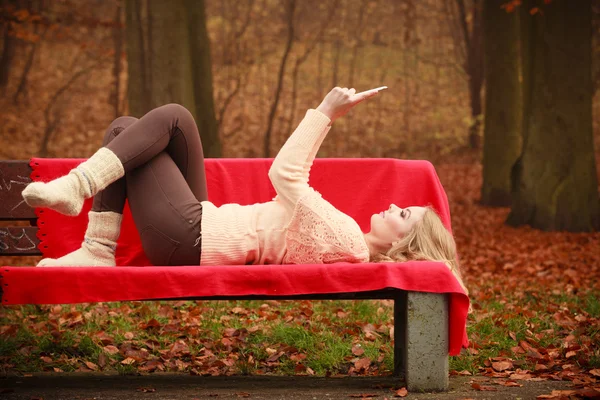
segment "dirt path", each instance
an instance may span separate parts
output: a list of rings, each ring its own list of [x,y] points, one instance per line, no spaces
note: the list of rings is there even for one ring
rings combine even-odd
[[[336,378],[290,377],[267,376],[202,377],[178,374],[157,374],[142,376],[126,376],[84,373],[86,374],[36,374],[30,377],[14,377],[0,378],[0,400],[26,400],[41,399],[45,400],[74,399],[116,400],[217,399],[346,399],[359,398],[390,399],[394,398],[393,389],[399,389],[398,381],[392,377],[376,378],[368,377]],[[478,378],[464,377],[452,377],[450,391],[445,393],[409,393],[407,398],[422,399],[534,399],[541,394],[550,394],[552,390],[569,390],[569,382],[544,381],[540,382],[522,382],[524,387],[507,387],[482,383],[498,391],[476,391],[471,386],[472,380]]]

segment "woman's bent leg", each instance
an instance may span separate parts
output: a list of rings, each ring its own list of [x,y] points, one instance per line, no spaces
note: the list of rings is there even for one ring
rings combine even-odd
[[[82,244],[80,248],[57,259],[47,258],[41,260],[37,266],[116,266],[115,255],[116,243],[119,236],[123,209],[126,197],[125,178],[120,178],[95,195],[92,208],[88,215],[88,224]],[[132,117],[119,117],[111,123],[105,133],[102,146],[106,145],[128,126],[138,120]]]
[[[127,196],[133,218],[139,233],[145,253],[153,265],[199,265],[200,259],[201,244],[199,240],[202,211],[201,203],[195,196],[175,161],[165,152],[161,152],[141,166],[128,173],[126,178]]]
[[[126,189],[125,178],[123,177],[112,183],[94,196],[92,210],[98,212],[111,211],[117,213],[122,214],[126,198]],[[128,127],[137,121],[139,119],[129,116],[123,116],[116,119],[110,124],[105,133],[102,145],[104,147],[106,146]]]
[[[150,111],[143,117],[126,128],[105,147],[100,148],[93,156],[66,175],[48,183],[35,182],[27,186],[22,193],[26,203],[32,207],[47,207],[67,215],[78,215],[85,199],[93,196],[131,171],[147,162],[162,151],[168,151],[185,178],[188,179],[190,188],[198,200],[206,200],[207,196],[202,147],[197,128],[192,116],[183,106],[170,104]]]
[[[203,151],[198,129],[191,113],[181,105],[175,104],[169,104],[157,108],[149,112],[124,130],[106,146],[110,150],[116,155],[122,163],[126,174],[145,164],[161,152],[166,151],[174,162],[197,200],[202,201],[207,200],[207,194]]]

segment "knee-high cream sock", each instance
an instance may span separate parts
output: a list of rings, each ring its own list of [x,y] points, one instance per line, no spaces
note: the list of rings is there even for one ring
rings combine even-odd
[[[31,207],[44,207],[52,209],[66,215],[74,216],[80,213],[84,200],[94,195],[124,175],[124,168],[117,156],[110,150],[104,147],[98,150],[93,156],[72,170],[68,174],[47,183],[39,182],[30,183],[23,191],[22,195],[26,203]]]
[[[97,212],[91,211],[89,214],[89,221],[84,240],[81,247],[77,250],[57,259],[47,258],[40,261],[37,266],[116,266],[115,255],[116,243],[120,233],[120,229],[122,218],[122,214],[107,211],[103,212]]]

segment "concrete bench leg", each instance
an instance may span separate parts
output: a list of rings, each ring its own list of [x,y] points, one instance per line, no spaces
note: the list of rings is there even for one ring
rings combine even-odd
[[[446,294],[440,294],[413,292],[401,292],[395,300],[395,371],[404,370],[407,387],[408,391],[443,391],[448,389],[449,382],[448,377],[449,370],[448,363],[448,299]]]

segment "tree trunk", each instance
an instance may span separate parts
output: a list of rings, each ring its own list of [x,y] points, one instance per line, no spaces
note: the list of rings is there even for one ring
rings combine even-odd
[[[115,82],[113,89],[114,93],[111,99],[112,100],[115,119],[121,115],[120,103],[121,81],[120,74],[121,76],[122,63],[121,59],[122,55],[123,40],[123,36],[122,32],[123,28],[122,19],[122,7],[121,3],[117,3],[115,11],[113,33],[113,41],[115,48],[115,52],[113,62],[113,75]]]
[[[126,5],[127,27],[127,50],[129,75],[128,96],[131,114],[139,117],[156,107],[169,103],[178,103],[186,107],[193,115],[198,126],[206,157],[220,157],[221,151],[214,108],[209,38],[207,34],[204,7],[204,1],[178,0],[167,2],[160,0],[127,0]]]
[[[462,39],[460,47],[465,50],[460,53],[465,55],[465,62],[464,69],[468,77],[468,83],[472,122],[469,128],[469,143],[471,148],[475,149],[480,148],[481,141],[479,132],[481,124],[482,103],[481,98],[481,91],[483,83],[483,32],[481,6],[482,0],[472,0],[472,28],[469,30],[468,17],[466,9],[465,0],[456,0],[457,14],[451,18],[458,19],[457,24],[461,31]],[[454,41],[458,43],[459,39]]]
[[[519,64],[519,15],[515,13],[508,13],[501,7],[505,0],[488,0],[484,2],[483,18],[485,47],[485,82],[486,86],[484,142],[483,147],[483,183],[481,191],[481,203],[490,206],[511,206],[511,170],[521,152],[522,99],[519,78],[520,71]]]
[[[467,62],[468,63],[469,87],[472,123],[469,129],[469,144],[472,149],[479,149],[481,146],[480,125],[481,127],[482,107],[481,91],[483,84],[484,73],[483,66],[483,37],[482,14],[481,10],[483,1],[474,0],[472,12],[473,23],[472,30],[470,37]]]
[[[205,157],[221,157],[221,146],[218,134],[218,125],[216,120],[213,93],[212,67],[211,62],[210,42],[207,30],[204,0],[186,0],[189,18],[188,22],[190,42],[189,53],[191,57],[191,72],[193,84],[193,94],[195,102],[195,115],[203,145]]]
[[[0,91],[5,94],[8,83],[9,79],[9,73],[14,55],[15,54],[16,40],[12,34],[12,30],[9,23],[4,26],[3,35],[3,46],[2,53],[0,56]]]
[[[147,36],[145,32],[147,25],[146,17],[142,19],[143,5],[141,0],[126,0],[125,6],[126,14],[126,47],[128,71],[128,81],[127,94],[129,106],[129,113],[136,116],[140,116],[151,110],[151,94],[147,72],[150,61],[147,46]]]
[[[527,135],[525,139],[519,168],[515,177],[516,184],[513,205],[506,223],[517,226],[527,224],[535,228],[546,230],[588,231],[600,229],[600,207],[592,131],[591,52],[591,0],[570,1],[566,0],[555,0],[532,18],[533,28],[527,57],[533,74],[526,90],[530,90],[530,112],[526,115]]]

